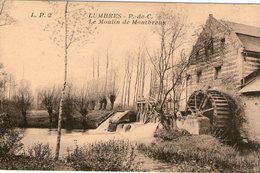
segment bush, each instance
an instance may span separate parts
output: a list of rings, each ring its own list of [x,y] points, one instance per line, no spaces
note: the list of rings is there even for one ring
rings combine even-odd
[[[53,160],[52,153],[52,151],[48,144],[37,143],[30,147],[25,151],[19,155],[7,155],[4,157],[0,158],[0,167],[1,169],[12,170],[56,170],[58,165],[63,167],[67,167],[62,162]]]
[[[185,136],[191,136],[191,134],[187,131],[182,129],[176,130],[167,131],[164,129],[157,129],[154,134],[154,137],[164,140],[168,141],[169,140],[178,140],[180,137]]]
[[[51,151],[48,145],[38,144],[37,144],[32,147],[28,149],[28,153],[23,152],[25,153],[20,153],[21,150],[23,145],[21,142],[22,136],[17,129],[16,131],[13,127],[13,124],[8,114],[2,113],[4,114],[0,114],[0,169],[13,170],[50,170],[54,168],[54,165],[52,161],[50,161]],[[19,153],[22,155],[17,155],[15,154],[20,154]]]
[[[66,160],[74,169],[84,171],[132,171],[137,169],[137,165],[133,162],[136,156],[134,147],[128,142],[121,140],[111,140],[107,142],[99,142],[86,146],[79,148],[76,144],[76,149],[72,153],[68,153]]]
[[[1,158],[0,159],[0,168],[6,170],[54,170],[55,162],[50,160],[40,159],[36,159],[33,157],[26,156],[22,155],[17,156],[13,155],[9,155],[9,156]]]
[[[34,158],[38,160],[46,159],[49,160],[53,159],[52,155],[52,151],[49,145],[50,144],[46,144],[38,143],[30,147],[29,148],[26,155],[27,155],[32,158]]]
[[[0,157],[6,157],[6,155],[12,155],[22,149],[22,143],[20,142],[22,138],[22,137],[18,130],[13,129],[13,124],[8,114],[3,113],[1,114],[0,115]]]
[[[239,156],[238,152],[234,149],[221,143],[215,138],[211,136],[206,135],[197,136],[183,137],[176,141],[156,142],[149,145],[141,144],[138,147],[139,150],[143,152],[150,157],[179,165],[179,171],[218,171],[223,172],[227,171],[238,172],[251,171],[258,168],[259,162],[259,155],[255,154],[255,155],[249,157],[245,157]]]

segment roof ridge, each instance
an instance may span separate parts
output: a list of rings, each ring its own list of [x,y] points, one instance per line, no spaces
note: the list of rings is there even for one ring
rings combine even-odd
[[[223,22],[234,24],[239,25],[243,25],[248,27],[252,27],[258,29],[260,29],[260,25],[259,27],[257,26],[250,25],[242,23],[235,22],[231,21],[228,21],[223,19],[219,19],[218,21]]]

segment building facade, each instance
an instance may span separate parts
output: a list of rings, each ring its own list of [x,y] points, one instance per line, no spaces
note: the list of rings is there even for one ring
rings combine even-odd
[[[226,121],[238,121],[236,118],[237,114],[243,114],[243,120],[239,120],[240,125],[239,129],[243,137],[251,141],[260,142],[260,57],[260,28],[216,19],[210,14],[197,40],[196,44],[193,47],[189,60],[189,66],[187,70],[185,96],[186,110],[193,112],[196,111],[206,115],[212,114],[212,121],[215,117],[218,126],[224,125]],[[231,110],[232,108],[231,102],[237,105],[236,106],[241,108],[240,112],[236,112],[237,110]],[[195,92],[197,91],[211,91],[209,92],[204,92],[208,100],[204,99],[203,92]],[[202,106],[207,107],[204,111],[198,111]],[[231,126],[228,122],[225,126]]]

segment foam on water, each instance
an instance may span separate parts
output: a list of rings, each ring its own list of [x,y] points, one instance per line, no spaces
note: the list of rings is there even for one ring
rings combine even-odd
[[[99,141],[106,141],[114,139],[119,139],[128,140],[132,142],[150,142],[154,139],[153,136],[155,130],[158,124],[154,123],[143,124],[141,123],[128,123],[132,127],[127,131],[123,128],[119,129],[115,132],[111,132],[96,130],[90,130],[86,131],[76,130],[69,132],[63,129],[61,139],[61,148],[60,152],[62,156],[66,155],[68,149],[71,150],[75,148],[75,143],[80,146],[82,146]],[[44,144],[48,143],[54,152],[56,146],[57,130],[42,129],[34,128],[29,128],[24,130],[24,136],[22,142],[26,148],[33,145],[35,143],[44,143]]]

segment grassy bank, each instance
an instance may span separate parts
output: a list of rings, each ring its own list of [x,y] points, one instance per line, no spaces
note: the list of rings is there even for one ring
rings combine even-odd
[[[136,156],[135,151],[136,153],[136,148],[127,141],[119,140],[111,140],[107,142],[97,142],[93,144],[81,147],[78,146],[71,152],[66,156],[57,161],[53,159],[54,153],[50,148],[48,144],[36,144],[29,148],[25,148],[23,152],[18,155],[10,154],[0,155],[0,169],[7,170],[56,170],[69,171],[73,170],[84,171],[138,171],[138,164],[134,161]]]
[[[241,156],[239,152],[235,149],[222,143],[217,139],[213,137],[208,135],[190,136],[186,134],[182,136],[177,134],[177,132],[171,133],[167,135],[165,133],[159,133],[163,135],[160,135],[157,131],[157,137],[160,138],[153,143],[149,144],[140,144],[138,147],[139,150],[149,157],[165,162],[170,163],[177,167],[179,171],[186,171],[207,172],[211,171],[222,172],[259,172],[260,156],[259,152],[251,152],[246,155]],[[164,140],[165,137],[168,140]]]
[[[48,128],[50,127],[49,118],[48,112],[44,110],[38,110],[36,111],[29,111],[27,114],[28,128]],[[89,111],[88,115],[86,116],[86,120],[85,129],[93,129],[97,128],[100,123],[112,112],[108,110],[91,110],[93,111]],[[81,115],[79,113],[75,113],[73,114],[73,118],[70,122],[72,125],[73,129],[83,129],[83,122],[82,124],[83,119]],[[19,118],[15,118],[15,123],[16,123],[18,127],[22,127],[23,121],[21,117],[17,117]],[[56,128],[57,126],[57,119],[56,121],[54,117],[53,119],[53,126],[51,127]]]

